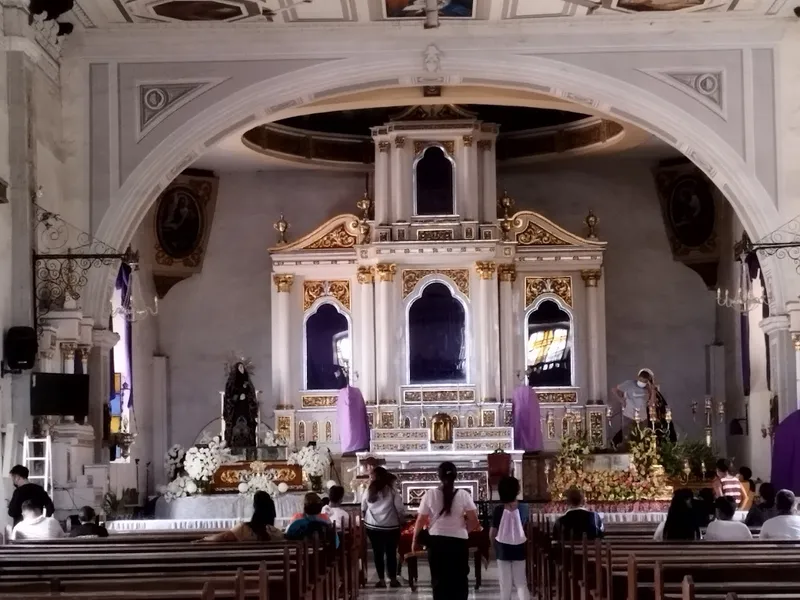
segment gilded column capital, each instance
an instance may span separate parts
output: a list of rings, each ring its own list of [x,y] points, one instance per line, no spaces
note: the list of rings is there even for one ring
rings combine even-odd
[[[495,271],[497,270],[496,264],[491,261],[477,261],[475,264],[476,269],[481,280],[489,280],[493,279]]]
[[[82,360],[88,359],[91,351],[91,345],[79,345],[77,351]]]
[[[279,293],[283,292],[287,293],[291,292],[292,284],[293,286],[294,276],[290,274],[273,274],[273,281]]]
[[[492,146],[492,141],[487,139],[483,139],[478,141],[478,149],[484,151],[486,151],[491,150]]]
[[[384,153],[389,151],[390,147],[390,142],[386,141],[380,141],[379,143],[378,141],[378,146],[379,152]]]
[[[61,343],[61,350],[62,356],[66,359],[74,359],[77,346],[75,343],[67,342],[69,343]]]
[[[598,283],[601,278],[602,274],[601,270],[597,269],[591,270],[585,270],[581,271],[581,276],[587,288],[588,287],[597,287]]]
[[[404,148],[406,139],[404,136],[397,136],[394,141],[395,141],[395,147],[399,149],[400,149]]]
[[[497,267],[498,273],[498,277],[501,282],[515,282],[517,274],[515,265],[511,264],[502,264]]]
[[[792,341],[794,349],[796,352],[800,352],[800,332],[794,332],[796,333],[792,333]]]
[[[374,281],[374,271],[372,267],[366,266],[359,266],[357,272],[357,279],[358,283],[363,284],[372,284]]]
[[[464,135],[462,138],[465,147],[472,147],[474,139],[473,136],[469,135]]]
[[[375,272],[377,275],[379,282],[393,282],[398,267],[394,264],[380,264],[375,266]]]

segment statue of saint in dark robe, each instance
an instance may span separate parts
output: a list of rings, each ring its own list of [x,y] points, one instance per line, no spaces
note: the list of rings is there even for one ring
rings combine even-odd
[[[224,437],[229,448],[244,448],[256,446],[256,431],[258,415],[258,406],[255,390],[250,380],[250,376],[243,362],[236,362],[230,372],[226,384],[225,391],[223,416],[225,423],[225,430]]]

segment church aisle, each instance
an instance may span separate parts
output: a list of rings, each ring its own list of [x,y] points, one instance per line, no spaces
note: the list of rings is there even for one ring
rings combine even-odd
[[[401,580],[404,586],[399,589],[375,589],[376,577],[374,569],[369,572],[369,580],[367,586],[358,597],[365,600],[385,600],[391,598],[398,600],[433,600],[429,570],[426,563],[421,561],[419,567],[419,581],[417,591],[413,592],[408,586],[405,567]],[[486,600],[498,598],[500,591],[498,577],[497,563],[493,561],[489,566],[488,570],[484,570],[481,589],[477,593],[474,589],[474,574],[470,571],[470,581],[471,585],[470,600]]]

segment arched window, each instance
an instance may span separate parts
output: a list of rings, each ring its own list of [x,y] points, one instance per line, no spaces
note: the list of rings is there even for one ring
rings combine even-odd
[[[346,380],[337,377],[337,371],[341,368],[345,376],[349,375],[351,360],[351,346],[349,320],[334,303],[327,302],[319,305],[314,312],[305,321],[305,372],[306,390],[330,390],[342,388]]]
[[[455,214],[455,206],[454,163],[442,147],[434,144],[425,148],[414,162],[415,216],[426,216],[451,215]]]
[[[409,354],[409,384],[450,383],[465,383],[467,379],[465,308],[446,285],[434,281],[425,287],[420,297],[413,301],[408,310]]]
[[[529,386],[572,386],[572,343],[571,316],[553,300],[548,299],[541,302],[528,316],[526,326],[526,364],[532,371],[529,377]]]

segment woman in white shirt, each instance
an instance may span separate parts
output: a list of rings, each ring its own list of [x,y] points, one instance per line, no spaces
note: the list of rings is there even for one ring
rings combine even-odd
[[[744,541],[753,540],[752,535],[748,527],[742,522],[732,520],[736,511],[736,506],[735,501],[727,497],[722,497],[715,499],[716,519],[708,525],[704,539],[707,541]]]
[[[427,490],[422,500],[415,526],[412,548],[417,549],[422,541],[421,532],[426,526],[428,534],[424,543],[427,547],[429,565],[431,573],[434,600],[467,600],[469,593],[468,575],[469,571],[469,547],[468,542],[469,532],[480,529],[476,507],[469,493],[465,490],[456,490],[455,485],[457,474],[456,466],[450,462],[443,462],[438,469],[438,476],[441,483],[440,488]]]

